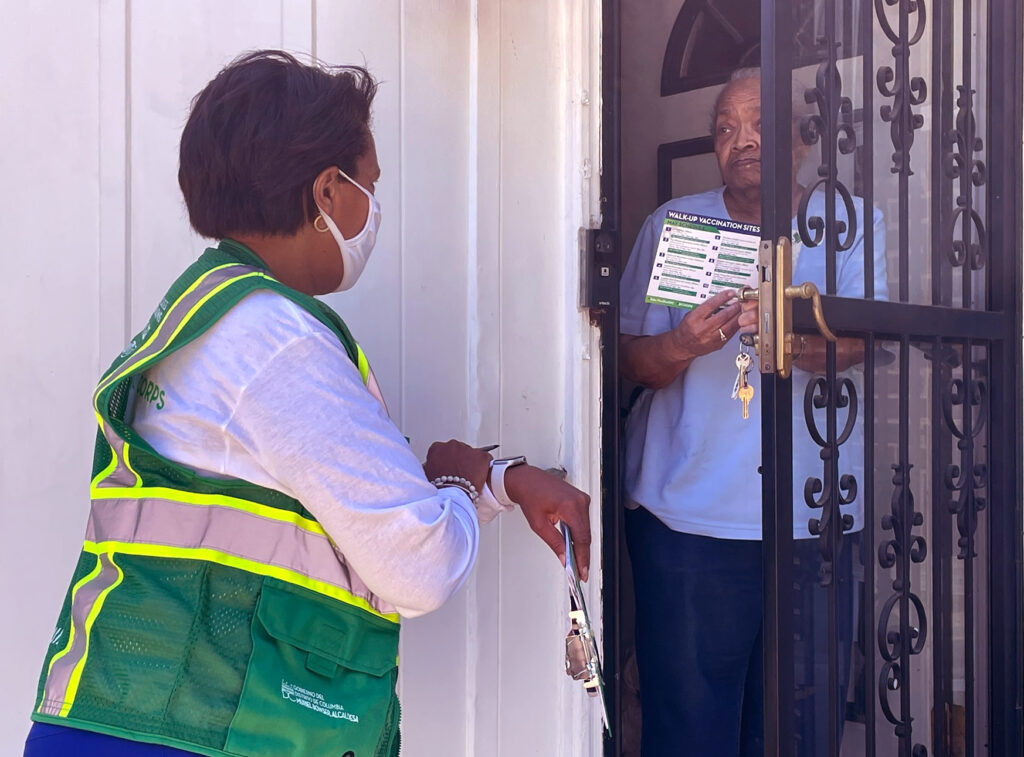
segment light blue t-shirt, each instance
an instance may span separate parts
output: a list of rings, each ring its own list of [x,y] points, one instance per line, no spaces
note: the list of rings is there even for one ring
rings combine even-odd
[[[674,531],[728,539],[761,540],[761,478],[757,471],[761,461],[760,384],[755,366],[750,376],[755,392],[747,421],[742,419],[740,401],[730,398],[737,371],[735,361],[741,347],[736,335],[720,350],[696,359],[664,389],[643,391],[627,421],[625,485],[628,499],[646,508]],[[644,302],[660,232],[668,210],[730,219],[723,198],[723,187],[709,192],[673,199],[649,215],[641,229],[621,281],[621,332],[632,335],[656,335],[673,329],[689,310]],[[805,481],[812,476],[825,481],[821,450],[808,433],[804,418],[804,394],[812,375],[793,367],[793,404],[794,538],[810,538],[808,519],[821,517],[821,509],[811,509],[804,502]],[[859,484],[856,499],[841,511],[855,516],[854,530],[862,528],[863,468],[863,368],[857,365],[839,375],[849,377],[856,386],[858,417],[850,438],[839,447],[839,473],[853,475]],[[864,298],[863,200],[855,197],[856,237],[849,250],[837,254],[837,294],[853,298]],[[825,291],[825,244],[810,248],[794,242],[794,284],[809,280]],[[885,232],[881,212],[874,208],[872,230],[874,237],[874,290],[876,299],[886,299]],[[825,195],[818,191],[809,201],[808,216],[825,217]],[[825,409],[813,411],[822,436],[826,434]],[[840,433],[845,425],[847,409],[839,408],[836,420]],[[837,202],[837,219],[847,220],[841,202]]]

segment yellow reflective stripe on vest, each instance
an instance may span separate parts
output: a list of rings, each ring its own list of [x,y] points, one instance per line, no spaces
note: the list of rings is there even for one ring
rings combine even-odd
[[[370,366],[365,354],[361,347],[357,344],[357,365],[363,384],[367,384],[370,373]]]
[[[51,659],[41,702],[37,710],[41,714],[66,718],[73,704],[88,654],[89,634],[107,596],[123,580],[123,573],[111,554],[97,551],[97,564],[93,571],[78,582],[72,590],[69,639],[66,647]]]
[[[386,613],[378,612],[364,600],[342,589],[291,571],[274,567],[211,549],[199,548],[182,548],[159,545],[115,542],[111,541],[97,543],[85,541],[83,545],[83,551],[97,554],[108,551],[117,553],[162,558],[199,560],[218,564],[277,579],[298,586],[303,587],[325,596],[365,610],[376,616],[394,623],[400,623],[400,618],[397,612]]]
[[[94,404],[98,410],[98,403],[101,393],[131,372],[137,370],[154,361],[173,340],[207,301],[234,282],[251,277],[271,278],[261,271],[241,264],[229,264],[211,269],[198,278],[168,309],[163,318],[143,344],[136,349],[130,358],[99,384],[94,395]]]
[[[380,402],[386,413],[391,416],[374,374],[364,353],[361,347],[357,343],[357,365],[362,381],[370,393]]]
[[[126,441],[122,448],[122,456],[124,465],[134,478],[135,480],[133,487],[136,488],[142,486],[142,479],[136,470],[132,467],[130,459],[130,446]]]
[[[105,468],[96,475],[91,483],[91,487],[95,487],[114,473],[120,462],[117,452],[111,446],[111,459]],[[108,434],[102,416],[96,412],[97,421],[102,433],[110,446],[111,435]],[[115,435],[113,435],[115,439],[121,440]]]
[[[129,444],[125,442],[115,433],[107,427],[101,416],[97,413],[97,418],[101,431],[109,446],[111,454],[111,461],[92,481],[91,488],[94,492],[99,487],[142,487],[142,479],[131,465],[129,459]]]
[[[260,506],[247,502],[245,508],[234,507],[227,499],[208,499],[202,503],[185,501],[176,490],[165,490],[175,498],[139,497],[140,489],[131,489],[131,497],[94,498],[86,533],[86,551],[112,551],[132,554],[209,561],[298,585],[397,623],[399,619],[393,607],[374,595],[347,563],[321,528],[305,528],[280,510],[270,514]]]

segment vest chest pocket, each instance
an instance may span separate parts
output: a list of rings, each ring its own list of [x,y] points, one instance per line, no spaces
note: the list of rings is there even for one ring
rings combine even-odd
[[[322,598],[307,590],[268,578],[264,584],[252,624],[253,648],[235,715],[232,719],[224,749],[229,753],[251,757],[344,757],[376,757],[387,752],[397,732],[397,705],[395,691],[399,626],[356,608]]]

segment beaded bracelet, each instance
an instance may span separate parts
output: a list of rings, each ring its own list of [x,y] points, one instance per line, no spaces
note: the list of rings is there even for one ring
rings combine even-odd
[[[480,497],[479,493],[473,484],[468,480],[462,477],[449,475],[442,475],[430,481],[435,487],[440,488],[450,486],[463,490],[470,498],[472,503],[475,505]]]

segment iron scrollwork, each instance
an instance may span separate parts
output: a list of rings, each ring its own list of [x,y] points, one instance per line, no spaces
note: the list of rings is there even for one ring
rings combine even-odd
[[[927,634],[927,615],[920,599],[912,590],[911,565],[925,561],[928,547],[923,536],[913,530],[923,524],[923,515],[915,507],[910,478],[911,468],[905,441],[901,445],[899,462],[893,465],[891,509],[881,520],[882,531],[892,531],[892,538],[882,541],[878,548],[878,563],[884,569],[896,569],[892,584],[893,593],[884,604],[878,617],[877,646],[884,663],[878,675],[878,694],[882,710],[901,742],[901,754],[925,757],[928,748],[913,739],[910,690],[910,658],[923,650]],[[881,120],[890,124],[890,136],[893,147],[891,173],[899,175],[900,249],[900,301],[908,300],[909,270],[909,240],[906,228],[910,190],[911,153],[916,131],[924,125],[924,116],[914,110],[927,100],[927,84],[921,76],[911,76],[911,50],[923,37],[926,26],[926,8],[923,0],[873,0],[879,28],[892,43],[893,64],[879,67],[876,73],[876,86],[883,97],[892,101],[879,107]],[[901,425],[909,423],[907,375],[901,377]],[[888,15],[891,8],[896,8],[899,22],[894,26]],[[905,356],[901,361],[901,372],[910,371]],[[898,706],[894,708],[890,696],[899,692]],[[905,353],[909,346],[906,342],[901,349]]]
[[[889,513],[882,518],[882,529],[893,533],[892,538],[879,543],[878,560],[881,567],[887,569],[896,568],[896,574],[891,586],[895,593],[888,598],[880,611],[877,630],[878,649],[884,662],[878,677],[879,702],[886,719],[895,726],[894,732],[901,740],[911,736],[908,688],[911,656],[922,653],[927,636],[927,615],[920,599],[911,589],[911,563],[923,563],[927,554],[927,545],[923,536],[914,533],[914,528],[923,524],[923,514],[915,509],[914,498],[910,485],[910,472],[912,464],[904,462],[892,465],[894,489]],[[922,744],[915,744],[911,750],[912,757],[925,757],[927,750]],[[889,697],[897,691],[902,699],[897,710],[893,708]],[[891,628],[894,610],[897,615],[896,627]]]
[[[826,291],[835,292],[835,257],[837,252],[849,250],[854,244],[857,233],[857,216],[852,194],[838,177],[838,156],[852,154],[857,146],[851,99],[843,95],[843,85],[837,62],[839,44],[835,39],[834,17],[826,23],[828,35],[817,40],[819,54],[822,58],[815,75],[815,86],[804,90],[804,102],[817,110],[800,119],[800,136],[806,146],[820,145],[820,157],[816,180],[803,190],[797,212],[797,226],[803,244],[809,248],[825,244],[826,266]],[[822,558],[821,585],[828,586],[834,582],[834,564],[841,535],[854,527],[853,515],[841,513],[840,507],[853,503],[857,496],[858,484],[855,476],[838,472],[839,449],[850,437],[857,419],[857,391],[852,379],[836,377],[834,363],[830,363],[825,376],[813,376],[807,384],[804,397],[804,420],[810,435],[819,448],[823,467],[823,476],[806,478],[803,493],[805,505],[821,514],[808,520],[808,531],[817,538]],[[811,200],[823,188],[825,197],[823,215],[809,215]],[[824,435],[817,427],[814,409],[826,409],[826,431]],[[837,410],[848,408],[844,428],[837,434]],[[840,201],[844,213],[836,213]]]
[[[965,85],[957,86],[959,94],[957,101],[956,127],[945,136],[948,150],[945,172],[948,178],[959,181],[959,191],[956,198],[956,207],[951,221],[954,232],[959,225],[959,238],[955,238],[949,251],[949,259],[953,267],[967,266],[972,270],[980,270],[985,267],[987,243],[984,222],[974,203],[974,189],[985,184],[987,177],[987,170],[984,162],[975,155],[983,151],[983,139],[979,136],[973,109],[974,90]],[[969,50],[965,50],[963,55],[969,55]]]
[[[808,531],[819,538],[818,543],[823,558],[822,573],[822,585],[828,586],[833,581],[834,545],[832,530],[838,525],[841,533],[851,530],[855,523],[851,514],[841,514],[840,507],[853,503],[857,496],[858,486],[856,478],[848,473],[837,476],[839,448],[849,439],[856,424],[858,409],[856,385],[849,377],[839,382],[829,382],[824,376],[815,376],[808,382],[804,395],[804,418],[809,434],[820,448],[820,457],[823,462],[823,478],[812,477],[806,478],[803,493],[805,503],[809,508],[822,510],[820,517],[808,520]],[[844,427],[833,443],[818,429],[813,410],[824,408],[833,419],[838,409],[848,408]]]
[[[838,177],[837,154],[850,155],[856,148],[856,136],[852,123],[852,104],[850,98],[842,95],[842,80],[837,66],[836,51],[840,45],[821,38],[818,45],[829,54],[816,71],[815,87],[805,90],[805,103],[816,105],[818,113],[803,118],[800,125],[801,138],[806,145],[821,144],[821,158],[817,171],[818,179],[802,192],[797,215],[798,228],[804,244],[808,247],[816,247],[825,239],[827,221],[819,216],[808,217],[809,203],[814,194],[823,185],[826,189],[826,202],[835,202],[831,198],[837,195],[843,203],[847,220],[835,219],[830,241],[831,252],[850,250],[856,238],[857,220],[853,199],[849,190]]]
[[[914,132],[925,124],[923,115],[914,112],[913,108],[924,103],[927,97],[927,86],[923,77],[911,77],[909,67],[911,47],[919,42],[924,33],[926,24],[926,12],[923,0],[875,0],[875,7],[880,29],[894,45],[895,70],[889,66],[881,66],[876,73],[876,83],[881,95],[894,101],[890,104],[882,105],[879,112],[882,120],[891,124],[890,128],[891,140],[894,147],[892,172],[908,177],[913,174],[910,165],[910,152],[914,139]],[[903,37],[892,27],[885,6],[898,6],[901,19],[900,28],[908,27],[910,16],[916,17],[916,26],[912,34]]]
[[[983,494],[987,486],[988,470],[986,462],[976,462],[975,453],[976,441],[986,425],[988,388],[986,381],[982,378],[971,376],[971,362],[968,356],[964,363],[965,378],[950,379],[943,397],[943,416],[948,429],[956,439],[960,461],[949,465],[944,476],[945,485],[951,496],[949,511],[956,516],[959,535],[958,544],[960,559],[974,558],[974,536],[978,522],[978,513],[985,509],[987,501]],[[955,408],[961,408],[961,423],[955,417]]]
[[[952,268],[962,270],[962,307],[971,307],[974,297],[971,284],[971,272],[983,270],[987,260],[987,234],[982,214],[977,211],[974,190],[986,184],[987,172],[985,163],[979,156],[984,148],[974,111],[974,99],[975,91],[972,87],[972,8],[969,0],[962,0],[962,17],[961,84],[956,87],[958,93],[954,128],[943,135],[943,174],[958,185],[952,217],[947,228],[950,240],[947,256]]]

